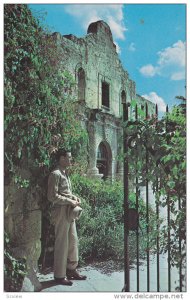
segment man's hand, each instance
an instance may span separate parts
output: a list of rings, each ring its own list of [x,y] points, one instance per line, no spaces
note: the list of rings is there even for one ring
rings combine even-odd
[[[72,207],[75,207],[80,204],[78,202],[77,200],[70,200],[71,202]]]
[[[77,207],[76,206],[81,204],[81,199],[76,196],[72,194],[66,194],[66,193],[63,195],[69,199],[70,202],[71,200],[71,204],[73,207]]]
[[[74,195],[72,195],[72,199],[78,202],[78,206],[79,205],[81,204],[81,199]]]

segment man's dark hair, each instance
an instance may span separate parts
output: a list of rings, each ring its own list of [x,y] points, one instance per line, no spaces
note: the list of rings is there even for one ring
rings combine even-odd
[[[58,151],[56,153],[56,159],[58,162],[61,156],[62,156],[66,157],[67,153],[72,152],[70,150],[66,149],[65,149],[61,148],[63,149],[58,149]]]

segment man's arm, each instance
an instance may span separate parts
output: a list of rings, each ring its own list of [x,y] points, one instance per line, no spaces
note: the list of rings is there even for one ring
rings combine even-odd
[[[65,205],[70,205],[74,207],[77,205],[77,201],[67,196],[60,195],[58,192],[59,179],[59,175],[55,173],[51,173],[49,176],[48,181],[48,200],[54,204]]]
[[[63,196],[67,197],[73,200],[77,201],[77,205],[80,205],[81,203],[81,199],[77,196],[73,194],[68,194],[64,193]]]

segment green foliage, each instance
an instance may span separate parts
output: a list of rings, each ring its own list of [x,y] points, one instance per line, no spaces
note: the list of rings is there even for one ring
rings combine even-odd
[[[5,236],[4,241],[5,241],[4,254],[4,275],[5,273],[4,282],[4,287],[5,291],[10,292],[17,292],[21,289],[24,278],[27,273],[26,264],[26,260],[22,258],[23,259],[17,259],[13,257],[11,252],[10,241],[8,236],[5,232]]]
[[[96,208],[97,207],[102,207],[100,208],[106,207],[108,203],[113,207],[114,211],[117,215],[115,216],[118,221],[122,221],[123,211],[123,191],[121,182],[115,180],[112,184],[110,181],[102,181],[93,179],[93,180],[87,177],[78,176],[77,174],[73,174],[72,177],[73,188],[76,193],[86,199],[90,205]]]
[[[123,196],[121,184],[118,182],[113,183],[94,180],[75,174],[71,177],[74,194],[75,193],[82,199],[83,215],[77,223],[79,242],[80,261],[82,262],[88,259],[117,258],[121,258],[123,254],[123,219],[122,196]]]
[[[152,118],[135,120],[130,120],[124,124],[128,139],[128,152],[127,156],[129,163],[130,173],[132,178],[139,177],[138,186],[145,185],[147,179],[151,183],[158,203],[163,207],[169,207],[171,213],[169,226],[164,223],[164,219],[159,225],[159,230],[151,231],[151,236],[155,240],[159,233],[161,252],[167,252],[170,245],[172,264],[179,268],[180,264],[185,264],[186,240],[185,232],[186,230],[186,124],[185,111],[184,107],[176,106],[171,112],[166,114],[160,121],[156,116]],[[179,243],[181,243],[181,253],[179,250]],[[167,235],[170,231],[170,242]]]
[[[80,151],[81,146],[86,138],[85,134],[76,115],[77,110],[77,106],[74,101],[73,92],[75,85],[73,78],[64,68],[62,61],[64,54],[61,44],[56,38],[43,30],[40,26],[38,21],[32,16],[30,11],[26,5],[11,5],[7,4],[5,8],[5,109],[5,169],[6,177],[11,177],[15,170],[15,166],[22,166],[23,161],[27,163],[24,159],[32,161],[32,167],[48,169],[51,163],[50,155],[60,147],[65,147]]]
[[[21,188],[28,188],[30,183],[30,181],[26,179],[22,179],[22,177],[17,175],[15,175],[14,177],[13,175],[13,180],[16,185]]]
[[[81,262],[87,259],[119,259],[123,258],[124,232],[123,224],[124,220],[123,203],[123,184],[119,181],[110,182],[109,180],[106,181],[94,180],[74,174],[72,177],[73,192],[83,199],[82,206],[84,208],[83,215],[77,223],[78,229],[80,253]],[[143,200],[139,199],[140,224],[142,232],[146,229],[145,212],[145,206]],[[134,260],[136,254],[134,250],[135,237],[135,233],[131,232],[129,241],[129,245],[131,256],[131,260]],[[135,207],[136,197],[134,193],[131,193],[129,199],[131,208]],[[140,246],[141,257],[146,243],[141,234]]]

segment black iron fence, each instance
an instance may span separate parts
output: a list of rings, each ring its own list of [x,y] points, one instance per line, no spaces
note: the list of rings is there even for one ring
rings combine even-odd
[[[151,148],[145,145],[149,143],[147,136],[142,147],[144,147],[144,179],[144,189],[145,195],[144,199],[145,209],[145,217],[146,227],[143,232],[146,237],[146,244],[144,265],[146,269],[143,276],[143,280],[145,281],[144,275],[146,278],[146,289],[142,290],[150,293],[151,289],[150,281],[153,275],[151,272],[151,260],[152,254],[150,238],[151,234],[152,226],[150,218],[150,208],[153,200],[154,202],[154,206],[153,210],[155,214],[156,224],[156,231],[154,255],[156,261],[155,265],[156,273],[156,286],[153,290],[159,292],[163,291],[168,292],[173,291],[172,272],[173,262],[171,250],[173,230],[172,226],[173,222],[171,215],[172,206],[171,205],[170,193],[166,194],[165,216],[164,214],[166,231],[165,238],[167,241],[167,250],[163,251],[161,239],[160,233],[161,229],[160,220],[164,218],[161,214],[162,208],[162,199],[150,199],[150,195],[151,183],[148,174],[150,157],[154,149],[154,144]],[[139,186],[140,184],[138,175],[137,174],[133,180],[136,198],[136,207],[131,208],[129,199],[130,187],[130,165],[129,152],[131,145],[131,141],[137,136],[137,132],[132,136],[131,132],[128,128],[131,117],[129,114],[130,103],[123,102],[123,109],[124,133],[123,138],[124,160],[124,266],[125,274],[123,291],[128,292],[130,291],[130,265],[129,240],[131,231],[135,231],[135,239],[136,263],[136,292],[142,291],[141,286],[140,273],[140,254],[139,243],[141,232],[139,225],[139,201],[140,197]],[[184,261],[184,252],[182,255],[182,246],[184,246],[184,237],[181,232],[182,230],[180,226],[179,227],[177,239],[178,239],[178,250],[177,248],[179,260],[177,264],[177,275],[175,275],[176,285],[176,290],[181,292],[185,290],[184,283],[185,274],[184,267],[184,263],[182,266],[182,261]],[[161,286],[162,273],[160,260],[162,251],[166,257],[167,279],[167,288]],[[142,120],[142,114],[138,117],[138,108],[136,104],[133,113],[133,120],[132,124],[138,124],[138,121]],[[160,188],[160,182],[163,180],[157,176],[155,180],[154,193],[157,194]],[[156,120],[154,127],[158,126],[158,108],[156,104],[155,109],[154,120]],[[179,192],[177,207],[178,211],[180,212],[182,208],[182,203],[180,194]],[[148,110],[148,106],[146,103],[144,114],[144,119],[146,120],[150,118]],[[166,109],[165,128],[166,134],[168,129],[167,119],[168,109],[168,105]],[[164,168],[161,164],[158,158],[155,162],[155,168]],[[133,147],[138,147],[134,142]]]

